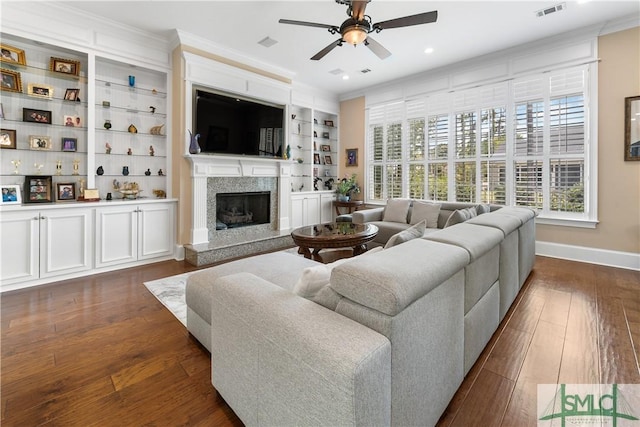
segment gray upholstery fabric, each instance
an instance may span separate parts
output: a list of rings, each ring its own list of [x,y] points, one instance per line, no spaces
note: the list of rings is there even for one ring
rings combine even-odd
[[[496,282],[483,297],[465,316],[464,323],[464,334],[465,338],[464,349],[464,374],[466,375],[474,364],[484,348],[499,325],[498,311],[499,305],[499,284]]]
[[[380,244],[385,245],[390,238],[397,233],[407,229],[410,225],[401,223],[385,221],[373,221],[369,223],[377,226],[379,230],[377,235],[373,241]]]
[[[464,223],[465,224],[459,224],[454,227],[449,227],[427,235],[424,239],[452,244],[465,248],[469,253],[473,261],[497,245],[503,239],[503,233],[497,229]]]
[[[384,210],[384,207],[368,209],[356,211],[352,213],[352,221],[355,223],[362,224],[375,221],[382,221]]]
[[[242,273],[219,278],[212,286],[212,384],[246,425],[390,425],[391,349],[389,340],[371,329],[303,298],[297,296],[251,274]]]
[[[518,230],[519,238],[519,275],[520,287],[523,285],[533,268],[535,261],[535,213],[532,209],[519,207],[504,207],[495,214],[512,216],[517,218],[521,221],[522,225]]]
[[[398,198],[396,199],[389,199],[384,209],[383,220],[390,222],[408,223],[408,216],[411,199],[404,199]]]
[[[345,298],[340,301],[335,311],[357,321],[388,337],[392,344],[392,415],[391,426],[428,426],[435,425],[463,380],[463,322],[462,317],[463,273],[459,271],[435,288],[417,300],[396,316],[389,316]],[[410,286],[412,278],[407,277],[406,286]]]
[[[468,207],[470,208],[459,209],[455,210],[449,217],[446,222],[443,228],[446,228],[466,221],[477,216],[478,215],[475,207]]]
[[[488,204],[480,204],[476,206],[477,215],[483,215],[481,214],[489,213],[491,209],[491,206]]]
[[[365,257],[358,257],[333,269],[331,277],[331,287],[339,294],[362,305],[392,316],[396,314],[461,269],[468,263],[469,257],[466,251],[458,247],[416,239]]]
[[[412,205],[409,224],[414,225],[425,219],[427,228],[437,228],[438,222],[438,218],[442,203],[437,203],[425,201],[415,200]]]
[[[426,220],[422,220],[422,221],[392,236],[387,242],[384,247],[386,249],[409,241],[423,236],[426,228]]]

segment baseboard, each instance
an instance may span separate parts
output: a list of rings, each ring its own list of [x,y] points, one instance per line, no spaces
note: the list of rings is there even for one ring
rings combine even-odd
[[[536,241],[536,254],[543,256],[608,266],[639,271],[640,271],[640,253],[636,253],[616,251],[555,243],[540,241]]]

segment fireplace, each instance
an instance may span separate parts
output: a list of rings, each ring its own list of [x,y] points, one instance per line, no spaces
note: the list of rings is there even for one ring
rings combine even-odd
[[[266,224],[270,222],[270,207],[271,195],[269,191],[259,191],[255,192],[227,193],[216,193],[216,230],[222,230],[253,225]]]

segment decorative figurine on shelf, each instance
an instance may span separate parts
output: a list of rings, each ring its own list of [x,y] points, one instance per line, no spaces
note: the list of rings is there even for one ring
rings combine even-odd
[[[151,172],[149,168],[143,173],[147,176],[150,176],[151,174]]]
[[[122,175],[126,176],[129,175],[129,167],[127,166],[123,166],[122,173]]]
[[[324,182],[324,186],[326,190],[332,190],[333,184],[335,182],[333,178],[330,178]]]
[[[100,176],[104,174],[104,170],[103,166],[99,166],[96,171],[96,174]]]
[[[133,153],[132,154],[132,150],[130,147],[127,152],[127,155],[132,155]]]
[[[128,78],[128,82],[130,87],[134,87],[135,85],[135,76],[133,75],[129,75]]]
[[[155,95],[159,92],[154,88],[152,90],[152,94]]]
[[[112,127],[111,121],[107,119],[104,124],[103,127],[107,130],[111,129]]]
[[[112,184],[114,190],[119,190],[121,186],[121,185],[117,179],[113,179]]]
[[[156,107],[154,106],[149,106],[149,107],[151,114],[154,114],[156,110]]]
[[[318,187],[318,181],[322,182],[323,180],[321,178],[317,177],[314,178],[314,184],[313,182],[314,187],[314,191],[318,191],[319,190]]]
[[[79,166],[80,160],[76,159],[74,159],[73,162],[73,171],[72,175],[76,176],[79,175]]]
[[[150,145],[149,150],[149,154],[150,156],[154,156],[155,152],[155,151],[152,145]]]
[[[164,176],[164,173],[162,169],[159,169],[158,174],[160,176]]]
[[[62,162],[59,160],[57,160],[56,163],[56,175],[61,175],[62,171]]]
[[[162,135],[162,129],[164,125],[165,124],[160,124],[162,125],[159,125],[151,127],[149,133],[152,135]]]
[[[11,164],[14,166],[14,174],[17,175],[19,174],[19,167],[21,163],[21,160],[11,160]]]
[[[189,130],[188,130],[190,137],[189,153],[192,154],[199,154],[201,151],[198,141],[200,137],[200,134],[193,135],[191,131]]]
[[[287,145],[285,152],[284,159],[286,160],[291,158],[291,150],[290,145]]]
[[[36,174],[41,174],[42,172],[41,170],[44,166],[44,164],[42,164],[34,163],[34,167],[36,170]]]
[[[136,133],[138,132],[136,127],[132,124],[130,124],[130,126],[128,128],[128,132],[131,133]]]
[[[86,180],[84,179],[80,179],[79,182],[79,195],[78,200],[80,200],[84,199],[84,193]]]
[[[108,200],[108,201],[112,200],[112,193],[110,192],[108,192],[106,196],[106,200]]]
[[[107,142],[105,145],[105,153],[107,154],[111,154],[111,152],[112,148],[110,144]]]
[[[166,198],[166,193],[164,190],[158,189],[153,189],[152,191],[154,195],[158,198]]]

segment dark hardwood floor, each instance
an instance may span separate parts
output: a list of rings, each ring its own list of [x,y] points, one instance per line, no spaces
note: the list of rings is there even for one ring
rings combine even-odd
[[[143,426],[232,426],[243,425],[210,384],[210,354],[193,339],[179,321],[143,286],[143,282],[195,270],[186,263],[170,261],[82,278],[1,295],[1,425],[6,426]],[[514,304],[478,361],[468,375],[439,422],[439,426],[536,426],[536,384],[541,383],[640,383],[640,272],[538,257],[534,270]]]

